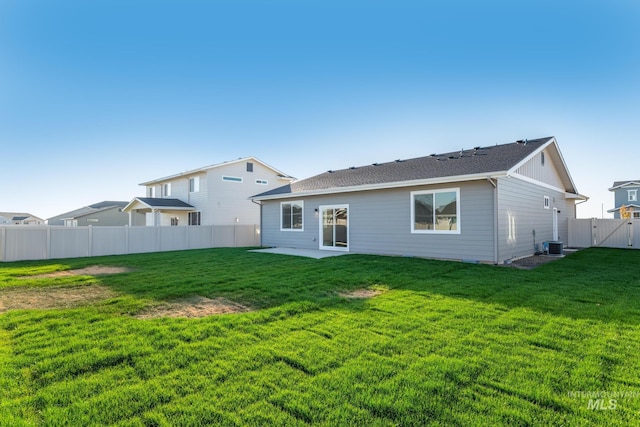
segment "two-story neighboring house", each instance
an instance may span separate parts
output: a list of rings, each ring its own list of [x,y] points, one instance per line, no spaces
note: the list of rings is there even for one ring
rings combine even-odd
[[[248,198],[260,192],[277,188],[289,183],[295,179],[254,157],[248,157],[212,165],[141,183],[146,189],[146,197],[135,197],[122,211],[130,213],[130,225],[166,226],[189,225],[211,225],[260,224],[260,206]],[[131,215],[138,212],[145,215]]]
[[[607,211],[609,213],[613,213],[615,219],[620,219],[620,209],[623,205],[631,212],[631,218],[640,218],[640,205],[639,200],[640,194],[640,179],[636,180],[620,181],[614,182],[612,187],[608,190],[614,192],[614,208]]]

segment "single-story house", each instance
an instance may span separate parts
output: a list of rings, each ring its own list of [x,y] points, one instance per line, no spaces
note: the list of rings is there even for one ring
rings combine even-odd
[[[628,211],[631,218],[640,218],[640,204],[638,199],[640,187],[640,179],[638,180],[616,181],[608,190],[614,192],[614,208],[607,211],[609,213],[613,213],[615,219],[621,219],[620,210],[623,205]]]
[[[129,214],[122,212],[123,208],[129,203],[125,201],[103,201],[51,217],[47,221],[48,225],[73,227],[82,226],[121,226],[128,225],[129,221]]]
[[[312,249],[499,263],[533,254],[541,250],[544,241],[568,241],[568,219],[576,216],[575,202],[588,199],[579,194],[554,137],[547,137],[446,153],[338,170],[333,170],[254,195],[251,199],[261,204],[261,237],[263,246]]]
[[[0,225],[41,225],[45,223],[45,220],[29,213],[19,212],[0,212]]]
[[[146,196],[133,198],[122,210],[131,215],[129,225],[166,226],[189,225],[230,225],[235,224],[258,225],[260,220],[260,207],[249,200],[250,196],[261,190],[272,190],[295,179],[254,157],[248,157],[212,165],[145,182],[139,185],[146,187]]]

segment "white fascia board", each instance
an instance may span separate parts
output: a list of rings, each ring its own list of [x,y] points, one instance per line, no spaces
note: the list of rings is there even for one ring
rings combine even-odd
[[[609,188],[608,190],[611,191],[629,186],[640,186],[640,182],[632,181],[631,181],[620,185]]]
[[[138,185],[143,186],[160,183],[166,181],[172,180],[176,178],[184,177],[207,171],[213,169],[241,162],[252,161],[262,164],[265,167],[272,170],[277,174],[282,176],[282,179],[287,179],[291,180],[295,178],[289,176],[283,172],[252,156],[246,157],[207,166],[164,177],[141,183]]]
[[[507,176],[536,185],[552,190],[559,192],[566,193],[568,192],[564,189],[545,183],[526,176],[518,173],[512,173]]]
[[[640,208],[640,206],[638,205],[632,204],[628,204],[630,205],[625,205],[626,208]],[[612,213],[620,210],[621,207],[617,207],[617,208],[607,210],[608,213]]]
[[[139,203],[145,206],[150,209],[152,208],[151,206],[143,202],[137,198],[135,198],[130,202],[123,208],[123,212],[128,212],[135,203]]]
[[[551,138],[551,139],[541,146],[536,150],[519,162],[506,172],[509,174],[509,175],[513,173],[519,168],[533,158],[539,153],[541,152],[550,145],[555,142],[555,138]]]
[[[352,192],[369,191],[373,190],[431,185],[460,182],[492,179],[507,176],[507,171],[502,172],[484,173],[434,178],[429,179],[402,181],[365,185],[344,187],[336,187],[325,189],[289,193],[258,197],[251,198],[258,201],[295,198],[302,197]]]
[[[195,207],[185,207],[165,206],[151,206],[151,208],[156,210],[159,211],[192,211],[196,210]]]
[[[531,178],[517,173],[511,173],[508,177],[520,180],[537,185],[541,187],[556,191],[558,192],[565,193],[565,197],[568,199],[588,200],[590,197],[575,193],[567,192],[566,190]]]
[[[568,199],[583,200],[585,201],[589,200],[589,197],[581,194],[575,193],[570,193],[566,192],[564,196]]]
[[[510,175],[514,174],[517,169],[533,158],[538,154],[551,145],[554,146],[565,172],[573,189],[577,194],[577,189],[566,164],[555,137],[552,137],[549,141],[544,144],[528,156],[522,160],[510,169],[507,173]]]

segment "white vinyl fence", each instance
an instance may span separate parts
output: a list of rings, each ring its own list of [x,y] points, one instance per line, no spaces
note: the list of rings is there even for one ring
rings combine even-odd
[[[569,219],[569,247],[574,247],[578,248],[589,247],[628,248],[633,248],[640,249],[640,219],[623,220],[621,219]]]
[[[85,227],[41,226],[28,226],[10,225],[0,227],[0,261],[34,260],[83,257],[168,251],[220,247],[260,246],[260,230],[258,225],[235,225],[155,227],[141,226]]]

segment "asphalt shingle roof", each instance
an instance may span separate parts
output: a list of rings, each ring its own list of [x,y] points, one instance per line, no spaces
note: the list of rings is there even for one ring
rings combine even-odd
[[[432,155],[416,158],[369,165],[327,172],[286,185],[254,196],[258,198],[263,197],[310,191],[408,181],[507,171],[552,139],[553,137],[542,138],[486,147],[476,147],[472,149]]]
[[[619,181],[615,181],[613,184],[613,187],[617,187],[628,183],[640,183],[640,179],[636,180]]]
[[[178,199],[168,198],[152,198],[138,197],[136,199],[152,207],[165,208],[169,207],[188,208],[195,208],[191,205],[184,202]]]

